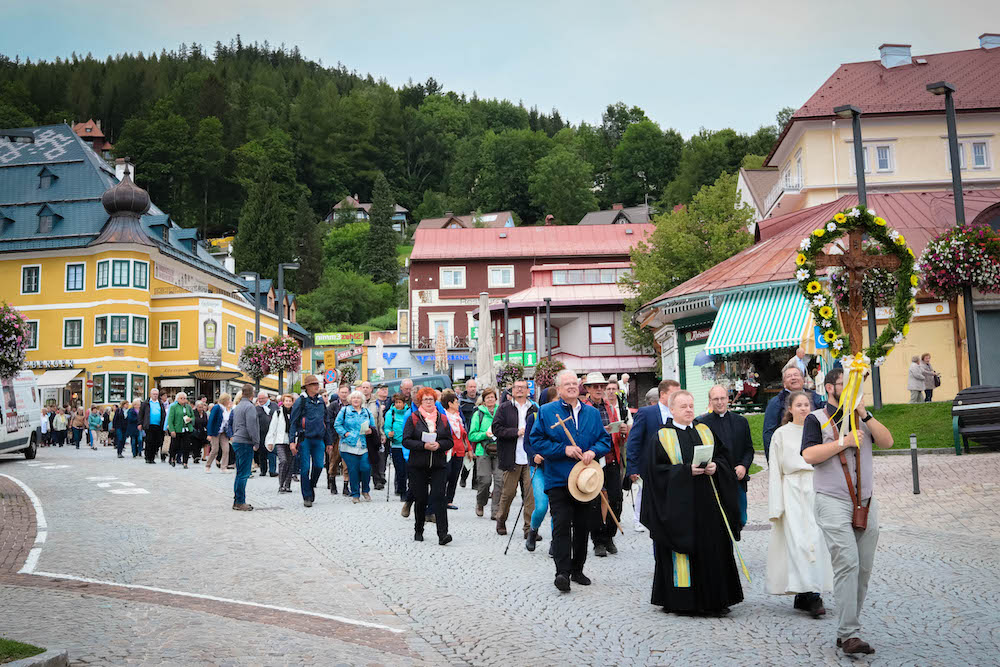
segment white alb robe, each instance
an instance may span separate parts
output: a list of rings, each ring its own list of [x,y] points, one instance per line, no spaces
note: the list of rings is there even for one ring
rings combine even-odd
[[[813,467],[801,457],[802,427],[789,422],[774,432],[769,453],[769,515],[771,526],[768,555],[766,591],[770,594],[784,594],[832,591],[833,575],[830,555],[814,515]]]

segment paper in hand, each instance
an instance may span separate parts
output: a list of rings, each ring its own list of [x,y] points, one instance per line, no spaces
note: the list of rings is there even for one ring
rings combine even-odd
[[[692,464],[695,467],[706,465],[712,461],[714,450],[714,445],[698,445],[694,447],[693,453]]]
[[[437,442],[437,436],[436,432],[424,432],[421,436],[422,441],[426,443]]]
[[[620,433],[624,424],[624,421],[617,421],[609,423],[609,433],[613,434]]]

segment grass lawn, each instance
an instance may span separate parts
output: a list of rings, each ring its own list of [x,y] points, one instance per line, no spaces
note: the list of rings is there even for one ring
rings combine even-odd
[[[875,417],[890,429],[894,439],[893,449],[909,449],[909,435],[914,432],[917,436],[918,448],[945,448],[953,446],[951,407],[951,402],[936,402],[928,404],[899,404],[885,405],[882,410],[875,412]],[[762,451],[763,414],[747,415],[750,425],[755,449]]]
[[[400,266],[405,266],[406,261],[409,257],[413,249],[413,245],[409,244],[404,245],[399,243],[396,247],[397,251],[397,256]]]
[[[43,653],[45,649],[11,640],[0,638],[0,664],[22,659]]]

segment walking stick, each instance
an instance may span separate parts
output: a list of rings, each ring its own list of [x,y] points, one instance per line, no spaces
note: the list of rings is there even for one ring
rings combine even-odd
[[[520,517],[523,510],[525,500],[523,490],[521,496],[521,505],[515,517]],[[512,531],[503,555],[507,555],[510,546],[514,535],[514,531]],[[538,466],[535,466],[534,465],[530,475],[529,485],[533,485],[533,478]]]
[[[607,498],[606,491],[602,488],[600,495],[604,509],[611,515],[615,524],[620,532],[624,535],[624,532],[617,517],[613,511]],[[568,418],[558,418],[556,423],[549,428],[553,429],[558,426],[562,426],[569,440],[573,446],[577,446],[571,434],[565,424],[571,418],[567,417]]]
[[[393,464],[391,460],[391,445],[387,452],[386,479],[386,487],[387,491],[386,502],[388,503],[390,499],[391,489],[391,480]]]

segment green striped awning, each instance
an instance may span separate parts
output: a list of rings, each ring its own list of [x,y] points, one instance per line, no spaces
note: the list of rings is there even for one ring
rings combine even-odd
[[[705,348],[707,354],[723,356],[729,354],[797,346],[802,343],[810,315],[809,304],[795,284],[767,289],[756,289],[727,297],[719,310]]]

